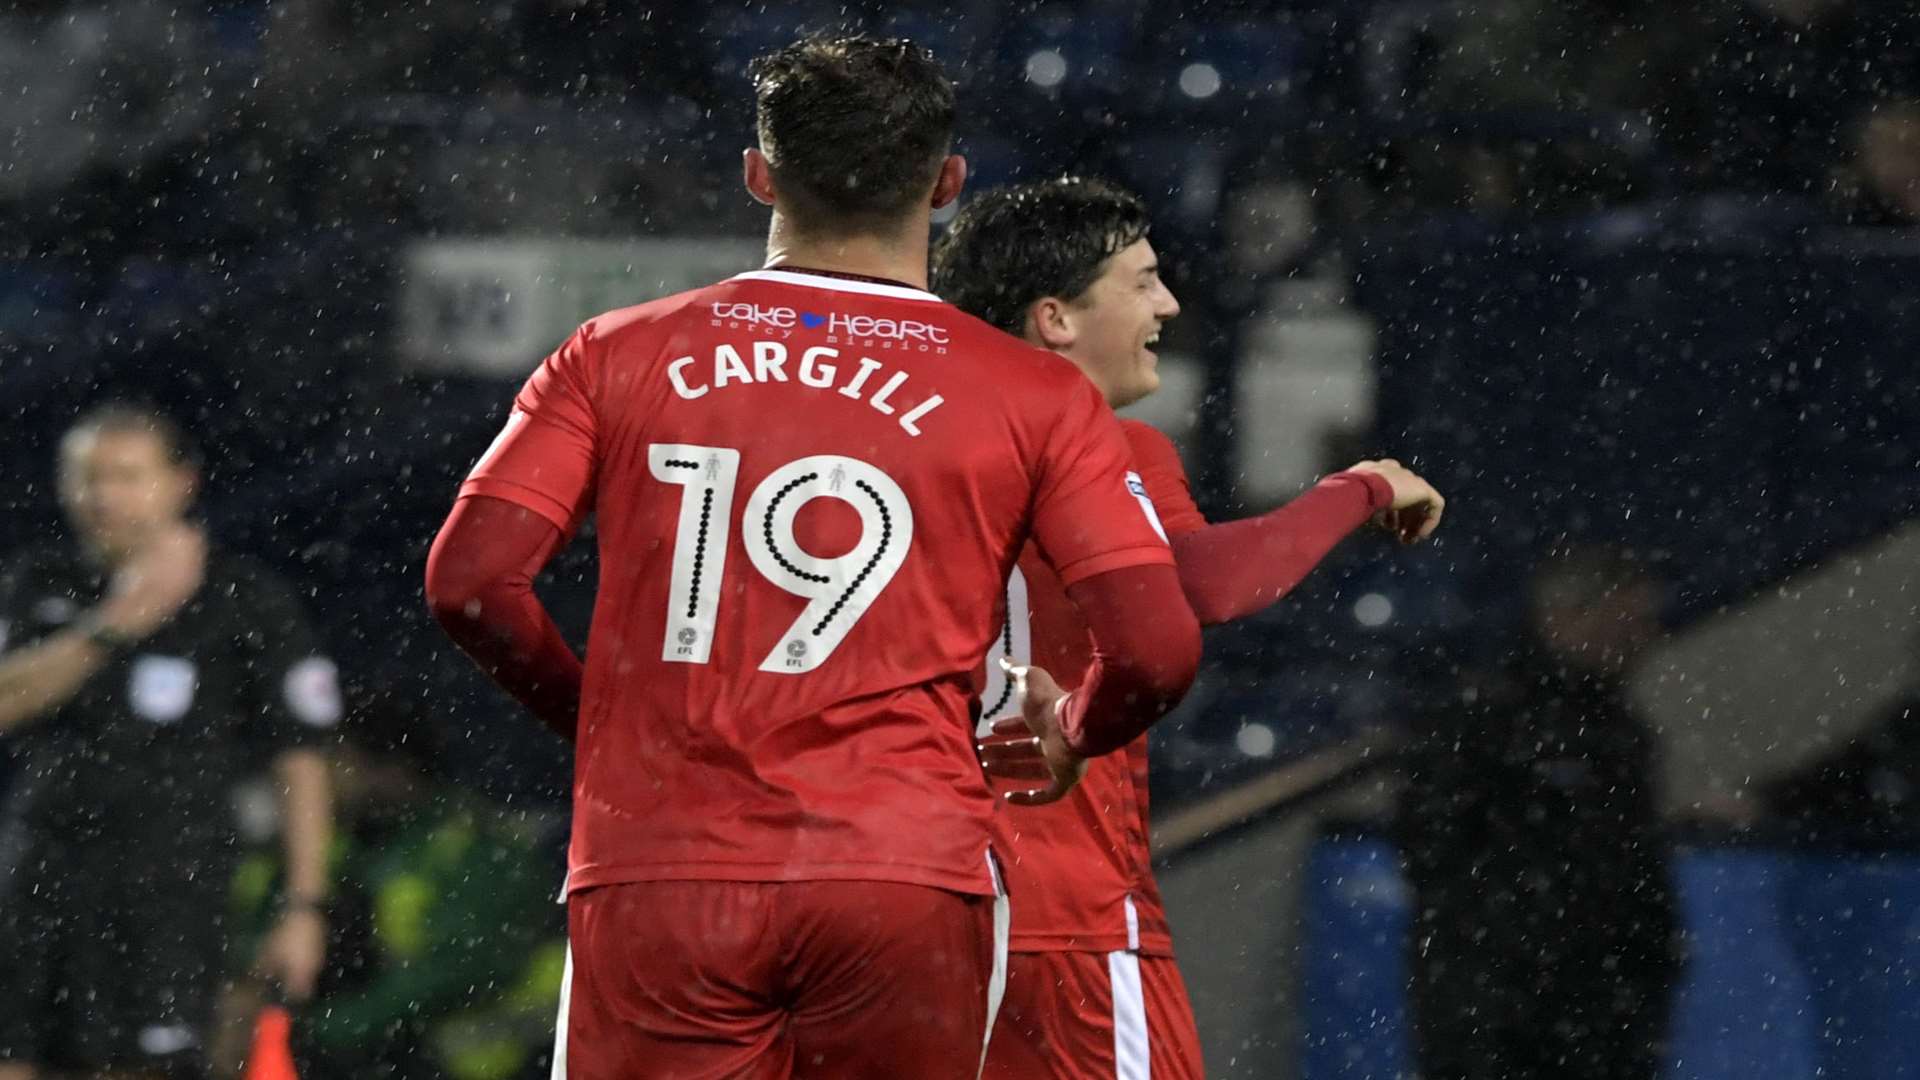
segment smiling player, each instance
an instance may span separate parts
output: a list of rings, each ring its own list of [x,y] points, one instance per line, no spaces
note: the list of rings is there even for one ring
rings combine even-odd
[[[1146,741],[1142,736],[1120,753],[1089,762],[1080,784],[1055,805],[1011,810],[996,820],[996,850],[1003,852],[1014,905],[1008,996],[992,1041],[985,1076],[999,1080],[1197,1080],[1204,1075],[1192,1013],[1178,969],[1148,850]],[[934,286],[959,307],[1076,363],[1116,408],[1131,404],[1158,389],[1156,346],[1163,326],[1180,308],[1161,278],[1145,209],[1135,197],[1102,182],[1068,179],[987,192],[967,203],[934,252]],[[1151,504],[1174,549],[1184,590],[1202,623],[1220,623],[1259,611],[1290,591],[1343,537],[1377,515],[1406,541],[1424,539],[1439,523],[1444,500],[1425,482],[1393,461],[1367,462],[1333,475],[1273,514],[1210,526],[1192,503],[1185,474],[1169,439],[1144,423],[1121,421],[1132,448],[1136,495]],[[1042,699],[1052,697],[1047,673],[1074,688],[1096,650],[1055,574],[1029,551],[1008,583],[1003,651],[1038,668],[1027,676]],[[1017,783],[1062,776],[1061,749],[1026,736],[1017,716],[1001,724],[982,751],[990,771]],[[1003,716],[1017,694],[996,666],[983,695],[984,726]],[[1040,799],[1060,794],[1068,785],[1058,781]]]

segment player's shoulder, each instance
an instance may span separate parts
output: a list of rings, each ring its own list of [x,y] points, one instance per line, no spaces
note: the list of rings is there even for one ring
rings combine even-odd
[[[1132,444],[1172,449],[1174,444],[1167,435],[1152,425],[1132,417],[1120,416],[1117,421]]]
[[[1159,429],[1140,420],[1128,417],[1119,417],[1119,424],[1137,460],[1144,462],[1178,462],[1179,452],[1172,439]]]
[[[583,341],[607,345],[617,345],[634,338],[657,332],[664,327],[677,327],[682,319],[696,315],[703,301],[714,295],[726,283],[722,282],[697,289],[685,291],[642,303],[614,309],[600,313],[582,323],[578,332]]]

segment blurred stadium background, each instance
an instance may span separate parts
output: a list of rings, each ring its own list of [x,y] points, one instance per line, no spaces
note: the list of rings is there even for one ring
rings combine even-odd
[[[1274,506],[1332,467],[1389,453],[1417,466],[1452,502],[1440,541],[1411,553],[1352,539],[1287,604],[1212,637],[1202,685],[1156,739],[1155,793],[1176,932],[1215,1076],[1409,1077],[1404,948],[1412,902],[1392,847],[1397,754],[1469,667],[1496,665],[1524,617],[1524,569],[1563,538],[1630,545],[1669,581],[1669,640],[1634,682],[1655,729],[1689,953],[1668,1058],[1678,1078],[1920,1076],[1920,826],[1909,702],[1916,692],[1920,380],[1920,24],[1907,0],[1272,0],[1268,2],[630,5],[609,0],[205,0],[199,3],[15,0],[0,18],[0,551],[57,530],[51,451],[77,410],[104,397],[143,397],[185,418],[210,455],[204,515],[224,544],[261,557],[306,587],[368,729],[399,715],[437,731],[432,772],[480,799],[526,860],[559,863],[566,755],[445,645],[418,596],[425,548],[463,473],[492,437],[518,380],[580,317],[756,265],[764,219],[738,185],[738,151],[752,140],[743,64],[807,28],[860,25],[929,44],[962,85],[962,138],[976,187],[1072,172],[1111,177],[1147,197],[1184,315],[1169,330],[1164,391],[1138,408],[1180,442],[1205,510],[1225,517]],[[540,1074],[539,985],[561,913],[534,905],[548,933],[514,932],[512,970],[435,1004],[436,1067],[466,1079]],[[576,545],[542,589],[581,631],[593,589],[591,545]]]

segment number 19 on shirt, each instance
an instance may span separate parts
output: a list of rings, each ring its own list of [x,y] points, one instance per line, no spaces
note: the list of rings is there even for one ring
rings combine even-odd
[[[793,460],[772,471],[749,495],[741,516],[742,541],[756,570],[775,586],[810,601],[759,665],[762,672],[800,674],[816,669],[828,659],[903,565],[912,540],[913,515],[903,489],[881,469],[858,459],[836,455],[813,455]],[[731,532],[734,496],[741,460],[737,449],[686,444],[654,444],[649,447],[650,470],[656,479],[683,487],[673,555],[671,587],[662,660],[705,665],[710,659]],[[833,558],[818,558],[800,548],[794,523],[800,509],[816,498],[835,498],[853,507],[861,519],[860,539],[850,551]]]

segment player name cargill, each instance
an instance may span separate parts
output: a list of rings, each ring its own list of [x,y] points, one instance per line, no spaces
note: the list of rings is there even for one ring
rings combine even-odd
[[[911,390],[901,394],[910,376],[863,355],[857,359],[857,367],[834,346],[807,347],[795,360],[782,342],[761,340],[750,343],[750,360],[730,343],[716,345],[709,360],[695,355],[680,356],[666,366],[667,377],[680,397],[692,401],[731,386],[761,383],[792,383],[815,390],[831,390],[851,400],[862,401],[885,416],[897,416],[898,425],[912,437],[922,433],[919,423],[944,402],[937,392],[908,405],[916,397]],[[795,361],[791,379],[787,369],[790,359]],[[867,393],[877,374],[879,384]]]

